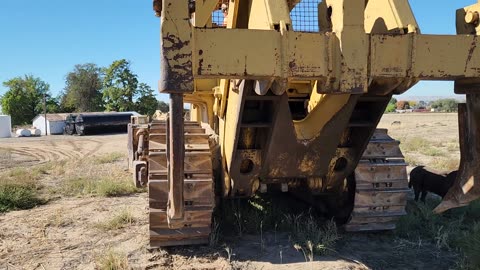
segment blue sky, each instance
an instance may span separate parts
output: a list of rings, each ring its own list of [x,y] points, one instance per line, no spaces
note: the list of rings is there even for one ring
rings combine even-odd
[[[56,95],[63,89],[65,76],[76,64],[92,62],[104,67],[117,59],[125,58],[131,61],[133,71],[139,75],[139,80],[148,84],[156,89],[159,76],[159,19],[154,16],[151,6],[151,0],[84,0],[80,1],[62,0],[0,0],[0,82],[16,76],[32,74],[41,78],[50,84],[52,93]],[[455,34],[455,10],[475,3],[475,0],[457,0],[453,1],[437,0],[410,0],[411,5],[423,34]],[[414,87],[407,95],[433,96],[453,95],[453,84],[442,82],[424,82]],[[7,90],[0,85],[0,95]]]

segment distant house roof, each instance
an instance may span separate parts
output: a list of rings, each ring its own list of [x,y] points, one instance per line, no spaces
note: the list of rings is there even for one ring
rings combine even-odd
[[[70,114],[68,113],[58,113],[56,114],[47,114],[47,120],[51,122],[61,121],[65,121],[66,117]],[[39,114],[32,120],[34,121],[38,119],[40,117],[44,117],[44,114]]]

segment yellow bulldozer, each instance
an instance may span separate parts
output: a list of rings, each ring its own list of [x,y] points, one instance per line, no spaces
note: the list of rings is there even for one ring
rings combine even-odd
[[[455,184],[437,208],[437,212],[465,205],[480,196],[480,58],[479,21],[480,3],[457,10],[457,35],[422,35],[407,0],[154,0],[154,10],[161,19],[161,71],[159,91],[170,95],[170,111],[166,119],[149,122],[146,117],[134,117],[129,128],[129,163],[136,185],[148,187],[149,199],[150,247],[207,243],[211,231],[212,213],[219,198],[247,197],[272,190],[289,192],[342,221],[347,231],[392,230],[398,218],[405,214],[408,189],[407,165],[399,148],[399,142],[389,137],[386,130],[376,130],[377,125],[393,94],[402,94],[421,80],[455,80],[455,94],[466,94],[466,104],[459,104],[461,163]],[[184,120],[184,106],[190,104],[190,119]]]

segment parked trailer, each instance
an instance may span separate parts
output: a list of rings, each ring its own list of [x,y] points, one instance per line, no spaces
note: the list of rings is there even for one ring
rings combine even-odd
[[[88,135],[110,133],[127,133],[127,127],[130,122],[131,116],[133,116],[133,113],[124,113],[120,114],[116,114],[92,114],[86,115],[80,114],[76,117],[75,124],[75,129],[77,134],[81,136],[84,135]]]

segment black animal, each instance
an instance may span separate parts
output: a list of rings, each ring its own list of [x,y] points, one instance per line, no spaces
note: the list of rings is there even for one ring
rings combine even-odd
[[[413,187],[415,195],[415,201],[418,201],[419,196],[421,192],[421,201],[425,203],[425,199],[428,192],[432,192],[442,197],[443,198],[447,193],[452,186],[457,176],[458,171],[453,171],[449,173],[444,173],[435,171],[431,169],[426,168],[423,166],[418,166],[411,171],[410,176],[409,188]]]

